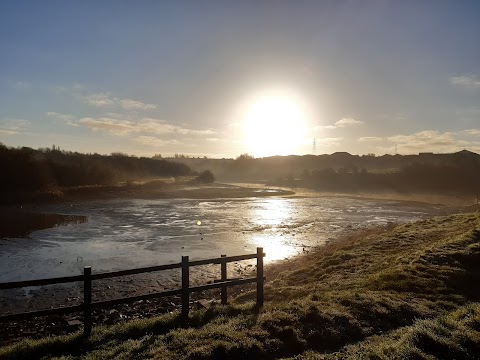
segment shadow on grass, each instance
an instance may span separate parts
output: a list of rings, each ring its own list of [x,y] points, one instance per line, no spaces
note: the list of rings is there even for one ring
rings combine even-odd
[[[85,338],[81,331],[73,334],[63,336],[46,338],[38,340],[26,339],[0,350],[0,359],[35,359],[44,357],[65,356],[82,356],[104,344],[112,341],[119,343],[129,340],[138,340],[150,335],[151,337],[143,340],[142,346],[131,353],[133,357],[142,353],[156,340],[155,336],[163,335],[175,329],[198,328],[219,317],[233,318],[240,315],[252,318],[252,323],[255,323],[260,310],[253,303],[240,306],[214,306],[207,310],[194,311],[186,322],[179,313],[166,315],[156,318],[137,320],[111,326],[99,326],[94,328],[92,334],[89,338]]]

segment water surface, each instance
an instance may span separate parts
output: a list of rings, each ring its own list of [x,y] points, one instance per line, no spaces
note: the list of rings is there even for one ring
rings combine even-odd
[[[223,200],[199,200],[177,199],[154,200],[128,199],[44,206],[38,210],[43,213],[60,214],[67,217],[76,216],[88,220],[32,232],[29,239],[0,239],[0,282],[57,276],[81,274],[85,265],[92,266],[94,272],[118,270],[180,261],[182,255],[189,255],[191,259],[217,257],[221,254],[234,255],[255,252],[258,245],[265,248],[267,262],[290,257],[338,236],[342,232],[395,222],[405,222],[428,217],[441,211],[439,206],[403,203],[397,201],[369,200],[339,197],[307,197],[303,198],[258,198]]]

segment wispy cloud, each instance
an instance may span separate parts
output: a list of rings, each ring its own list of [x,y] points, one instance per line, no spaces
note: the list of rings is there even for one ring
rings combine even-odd
[[[334,125],[338,127],[342,127],[354,125],[359,125],[365,123],[362,121],[360,121],[353,118],[342,118],[334,124]]]
[[[362,137],[357,140],[360,142],[379,142],[385,140],[381,137],[376,137],[373,136],[369,137]]]
[[[155,119],[149,118],[145,118],[136,125],[139,126],[140,131],[151,132],[157,134],[170,134],[193,135],[210,136],[215,134],[214,130],[207,129],[203,130],[191,129],[167,123],[166,121]]]
[[[145,103],[141,101],[125,98],[124,99],[112,96],[112,94],[108,92],[101,92],[97,93],[93,93],[80,96],[80,99],[85,103],[91,106],[100,107],[112,107],[116,106],[120,107],[125,110],[139,110],[146,111],[155,109],[158,105]]]
[[[316,145],[320,147],[326,147],[339,146],[342,139],[341,137],[328,137],[326,138],[317,139],[316,141]]]
[[[13,135],[18,134],[18,132],[13,130],[2,129],[0,126],[0,134],[5,135]]]
[[[329,129],[346,128],[344,127],[355,126],[360,125],[365,123],[363,121],[357,120],[351,117],[346,117],[337,121],[332,125],[325,125],[317,126],[317,128]]]
[[[138,100],[127,98],[122,98],[115,96],[110,92],[106,91],[100,92],[92,92],[88,90],[86,86],[77,83],[70,86],[57,85],[49,87],[50,91],[60,94],[61,93],[69,93],[82,102],[90,106],[101,108],[117,108],[125,110],[139,110],[146,111],[156,109],[158,105],[148,103]]]
[[[464,133],[471,136],[480,137],[480,129],[466,129],[468,130],[464,130],[463,133]]]
[[[103,117],[101,118],[83,118],[79,120],[79,124],[90,129],[94,131],[104,131],[112,134],[122,136],[134,132],[138,131],[138,130],[134,123],[127,120],[112,119],[112,118]]]
[[[94,131],[103,131],[115,135],[121,136],[134,133],[145,133],[159,135],[175,135],[210,136],[215,134],[214,130],[207,129],[203,130],[191,129],[167,123],[166,121],[149,118],[144,118],[138,121],[106,117],[102,117],[98,118],[83,118],[79,120],[79,124]]]
[[[83,93],[87,91],[86,87],[84,85],[77,83],[72,84],[74,85],[55,85],[53,84],[48,86],[48,90],[51,92],[58,94],[65,93],[72,94],[78,97]]]
[[[24,81],[17,81],[13,83],[13,87],[18,90],[25,91],[29,91],[32,89],[32,85],[30,82]]]
[[[470,74],[466,75],[456,76],[450,77],[450,82],[452,85],[475,89],[480,88],[480,77],[476,75]]]
[[[143,111],[155,109],[158,105],[145,103],[137,100],[127,99],[118,99],[120,105],[123,109],[130,110],[145,110]]]
[[[464,148],[477,147],[476,143],[460,138],[461,132],[446,132],[442,133],[435,130],[427,130],[408,135],[396,135],[387,138],[388,140],[397,144],[399,151],[406,153],[414,153],[426,151],[433,152],[453,152],[461,150]]]
[[[7,118],[0,121],[0,133],[4,135],[13,135],[18,134],[22,132],[31,124],[30,121],[22,119],[11,118]]]
[[[74,116],[66,114],[63,114],[55,112],[46,112],[47,116],[53,119],[56,119],[61,121],[68,125],[76,127],[77,127],[81,126],[76,122],[75,121],[76,118]]]
[[[162,139],[152,136],[139,136],[133,139],[133,140],[144,145],[150,146],[153,147],[159,147],[171,145],[180,145],[183,143],[182,142],[175,139],[167,140]]]
[[[83,95],[81,96],[81,100],[88,105],[99,107],[112,106],[116,103],[115,102],[111,97],[110,93],[92,93],[94,94]]]

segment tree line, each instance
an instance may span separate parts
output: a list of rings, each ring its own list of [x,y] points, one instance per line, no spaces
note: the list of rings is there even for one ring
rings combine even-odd
[[[480,193],[480,164],[437,164],[413,163],[395,171],[387,172],[369,172],[365,168],[359,169],[355,167],[350,169],[340,168],[336,170],[332,168],[305,170],[298,178],[288,175],[273,182],[277,185],[300,186],[326,191],[367,191],[371,192],[380,191],[386,191],[455,194],[470,194],[474,195]]]
[[[339,152],[329,155],[277,156],[262,158],[255,158],[248,154],[242,154],[235,159],[178,159],[198,172],[204,169],[212,169],[219,181],[230,181],[261,182],[274,185],[295,186],[300,186],[329,191],[385,191],[418,192],[456,193],[473,194],[480,193],[480,155],[471,151],[463,150],[455,153],[445,154],[422,153],[415,155],[354,155],[344,152]]]
[[[131,156],[120,153],[114,153],[110,155],[86,154],[76,152],[64,151],[54,147],[50,148],[34,149],[27,147],[16,148],[8,147],[0,143],[0,166],[1,170],[0,183],[3,192],[15,191],[21,192],[44,191],[61,187],[70,187],[90,185],[113,185],[130,180],[170,176],[184,176],[193,174],[190,167],[186,165],[161,159],[156,160],[151,158]]]

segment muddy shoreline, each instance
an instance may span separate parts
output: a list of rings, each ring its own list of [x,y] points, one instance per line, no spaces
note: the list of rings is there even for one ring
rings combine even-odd
[[[78,305],[83,302],[83,283],[51,285],[31,288],[3,290],[0,299],[0,315],[32,311],[36,310]],[[146,294],[181,288],[181,278],[180,269],[148,273],[94,281],[92,285],[93,302]],[[38,338],[68,334],[79,330],[83,325],[83,314],[78,312],[62,315],[45,316],[27,320],[0,323],[0,346],[4,346],[18,341],[25,338]],[[135,319],[148,318],[174,312],[178,313],[181,309],[181,296],[173,296],[168,298],[154,299],[121,304],[93,310],[92,317],[94,326],[103,325],[110,325]],[[220,276],[220,265],[207,265],[191,269],[190,282],[191,286],[211,283]],[[190,308],[194,309],[215,306],[220,303],[220,290],[211,290],[191,294]],[[227,268],[228,278],[243,278],[255,276],[256,270],[255,260],[228,263]],[[291,260],[301,258],[315,249],[306,247],[300,255],[281,261],[277,261],[266,265],[265,272],[268,281],[269,272],[287,266]],[[255,289],[255,284],[251,284],[228,288],[228,297],[229,301],[236,296]],[[354,230],[347,228],[336,237],[329,239],[335,241],[353,234]]]
[[[67,306],[80,305],[83,301],[83,283],[76,283],[72,285],[54,285],[38,287],[27,289],[11,289],[5,295],[0,297],[0,315],[26,312],[43,309],[58,308]],[[181,288],[180,274],[177,270],[178,274],[166,274],[162,272],[149,273],[95,281],[92,285],[93,302],[135,296]],[[38,317],[33,319],[0,323],[0,346],[4,346],[15,342],[27,337],[35,339],[47,336],[63,335],[77,331],[83,326],[83,314],[79,312],[62,315],[55,315]],[[93,310],[92,315],[93,326],[110,325],[135,319],[148,318],[181,311],[181,299],[179,295],[170,297],[130,302]],[[206,308],[219,304],[220,300],[219,290],[211,290],[190,294],[190,309]],[[228,278],[243,278],[253,276],[255,267],[252,261],[229,263]],[[212,265],[208,267],[207,271],[192,271],[190,286],[212,283],[214,279],[219,277],[220,271]],[[229,299],[246,291],[254,289],[254,284],[228,288]]]
[[[64,285],[54,285],[38,287],[33,289],[13,289],[5,296],[0,297],[0,315],[81,304],[83,300],[83,283],[76,283],[72,286]],[[117,278],[94,281],[92,286],[93,302],[177,289],[181,287],[181,275],[179,269],[161,272],[147,273]],[[27,320],[0,323],[0,346],[11,344],[26,338],[38,339],[47,336],[55,336],[67,334],[80,330],[83,325],[83,314],[79,312],[62,315],[45,316]],[[171,297],[126,303],[93,310],[92,319],[94,326],[111,325],[136,319],[148,318],[170,313],[181,313],[181,296]],[[265,266],[267,281],[290,267],[294,263],[308,257],[310,253],[321,252],[324,245],[311,248],[305,248],[303,252],[291,258],[270,263]],[[190,294],[190,309],[201,309],[220,304],[220,289]],[[219,277],[220,273],[219,265],[208,265],[198,271],[192,270],[190,286],[210,283]],[[256,271],[255,260],[228,263],[228,278],[243,278],[255,276]],[[357,234],[368,232],[382,232],[396,224],[390,224],[386,226],[376,226],[359,230],[347,228],[330,239],[327,244],[331,245],[346,239],[351,239]],[[253,295],[244,297],[254,301],[255,283],[228,288],[228,297],[229,301],[239,295],[249,292]]]
[[[0,207],[5,208],[34,207],[39,205],[65,203],[72,203],[96,200],[123,199],[212,199],[257,197],[286,196],[296,194],[292,190],[269,187],[259,184],[255,187],[219,183],[207,184],[191,184],[159,183],[155,181],[140,184],[97,186],[89,186],[65,188],[53,191],[30,193],[0,193]]]
[[[0,297],[0,314],[20,313],[40,309],[59,307],[81,304],[83,295],[82,283],[71,285],[54,285],[36,288],[18,289],[3,291]],[[158,272],[98,281],[93,283],[93,296],[95,301],[146,294],[179,288],[181,273]],[[296,194],[285,189],[265,189],[248,185],[242,186],[218,184],[213,186],[170,189],[168,196],[164,192],[156,197],[153,191],[143,193],[148,199],[183,198],[197,198],[222,201],[226,199],[243,197],[252,198],[268,196],[292,198],[303,197],[336,197],[332,194],[304,193],[300,191]],[[38,338],[50,335],[59,335],[78,330],[82,325],[82,314],[70,314],[63,316],[52,316],[17,322],[0,323],[0,345],[11,343],[26,337]],[[94,325],[109,325],[122,321],[153,316],[178,311],[180,303],[179,296],[166,299],[157,299],[115,306],[105,309],[94,310]],[[192,286],[211,282],[219,277],[219,265],[211,266],[192,271],[191,280]],[[192,294],[191,308],[202,307],[217,303],[219,298],[219,290]],[[251,276],[255,269],[253,261],[248,262],[234,263],[229,265],[229,277],[241,278]],[[337,232],[328,238],[329,242],[338,240],[355,233],[358,229],[347,226],[341,232]],[[34,203],[19,210],[18,206],[4,207],[1,211],[8,213],[13,210],[24,213],[35,212],[37,207]],[[63,198],[62,202],[70,203],[91,201],[91,197],[82,195],[75,200]],[[240,293],[252,288],[252,286],[243,286],[229,289],[229,296]],[[289,265],[289,260],[275,262],[267,266],[267,270]],[[280,235],[300,235],[303,230],[297,228],[293,233],[287,226]],[[442,213],[458,212],[462,209],[458,207],[444,207]],[[122,194],[128,199],[137,198],[143,194],[131,193]],[[313,248],[306,246],[297,258],[320,246]],[[104,194],[107,199],[117,199],[117,194]],[[373,224],[364,227],[364,229],[378,227]],[[92,199],[99,200],[95,195]],[[214,258],[221,254],[214,254]]]

